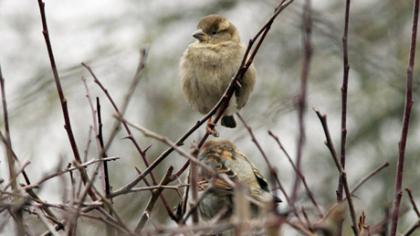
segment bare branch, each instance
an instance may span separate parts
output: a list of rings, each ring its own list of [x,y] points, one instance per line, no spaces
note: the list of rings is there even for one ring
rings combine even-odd
[[[390,163],[386,162],[385,163],[378,167],[374,170],[370,172],[367,176],[360,180],[361,181],[357,184],[355,186],[351,192],[351,194],[353,194],[367,181],[378,173],[385,168],[389,166],[389,164]]]
[[[270,131],[268,131],[269,134],[276,142],[285,155],[294,170],[299,178],[301,179],[306,191],[309,198],[316,208],[321,218],[324,215],[320,207],[315,198],[313,193],[310,189],[306,181],[306,180],[305,176],[301,173],[293,162],[290,156],[282,144],[279,139],[275,134]]]
[[[403,236],[407,236],[411,235],[420,228],[420,220],[418,220],[413,226],[408,229],[406,233],[403,234]]]
[[[262,148],[260,144],[256,138],[252,129],[246,122],[243,118],[238,112],[237,115],[247,130],[251,137],[252,142],[255,144],[262,156],[269,170],[270,176],[273,183],[273,188],[277,185],[287,200],[289,200],[286,192],[278,177],[277,172],[271,163],[266,154]],[[275,192],[275,190],[273,194],[277,194]]]
[[[48,180],[53,178],[64,174],[68,172],[71,172],[80,168],[84,168],[88,166],[99,162],[108,161],[114,161],[120,159],[119,157],[106,157],[108,158],[98,159],[94,159],[74,167],[68,168],[64,170],[59,171],[55,173],[53,173],[44,177],[36,183],[31,185],[25,186],[24,189],[26,190],[39,187],[41,184]]]
[[[140,52],[140,57],[138,65],[135,74],[132,79],[128,87],[128,89],[124,97],[122,105],[120,107],[120,111],[121,115],[124,115],[125,113],[137,86],[141,79],[143,74],[144,69],[146,65],[147,58],[148,52],[146,49],[141,49]],[[120,121],[116,120],[112,126],[110,134],[106,143],[104,147],[104,151],[107,151],[111,145],[114,139],[115,138],[120,126]]]
[[[402,195],[402,185],[404,169],[405,153],[406,146],[409,128],[409,124],[410,120],[413,101],[412,92],[413,94],[413,71],[415,63],[416,44],[419,7],[420,0],[414,0],[413,14],[413,18],[410,49],[409,61],[407,69],[406,90],[405,105],[403,117],[403,126],[401,131],[401,135],[399,143],[399,154],[397,164],[395,180],[395,193],[392,211],[392,218],[390,235],[394,236],[396,235],[399,217],[399,212]]]
[[[405,189],[409,196],[410,201],[414,211],[415,211],[416,214],[419,219],[420,217],[420,212],[415,202],[414,198],[410,189],[408,188]]]
[[[39,6],[43,30],[42,31],[45,41],[49,57],[51,67],[56,87],[58,93],[63,115],[65,124],[64,127],[67,133],[68,138],[72,149],[74,158],[79,164],[82,163],[75,138],[74,137],[67,105],[67,101],[64,95],[55,60],[50,40],[49,35],[46,17],[45,10],[45,4],[42,0],[38,0],[38,4]],[[81,176],[84,183],[86,184],[87,180],[87,173],[81,168]],[[94,200],[98,199],[93,192],[89,191],[89,196]]]
[[[122,116],[120,111],[112,97],[108,91],[98,78],[90,67],[84,63],[82,63],[82,66],[86,68],[92,76],[94,78],[94,82],[100,87],[105,94],[118,116]],[[145,166],[148,167],[150,165],[146,157],[146,152],[142,149],[133,136],[131,131],[128,125],[124,122],[122,122],[124,129],[125,129],[129,139],[133,144],[137,151],[140,155]],[[169,216],[176,222],[176,218],[173,214],[167,202],[163,196],[161,196],[161,199]],[[150,176],[154,185],[158,184],[152,172],[150,172]],[[111,197],[111,193],[107,194]]]
[[[163,191],[165,189],[161,187],[161,186],[165,185],[172,181],[171,174],[172,176],[173,166],[169,167],[169,168],[156,189],[154,190],[150,199],[135,229],[135,233],[140,233],[144,227],[151,214],[155,204],[157,200]]]
[[[321,122],[325,135],[326,139],[325,143],[329,150],[336,166],[342,179],[343,186],[346,194],[346,199],[348,203],[349,206],[352,223],[352,228],[354,232],[354,234],[358,236],[359,232],[357,226],[357,222],[356,215],[352,199],[347,180],[346,173],[343,169],[340,163],[335,150],[330,134],[327,123],[327,116],[314,109],[317,115]]]

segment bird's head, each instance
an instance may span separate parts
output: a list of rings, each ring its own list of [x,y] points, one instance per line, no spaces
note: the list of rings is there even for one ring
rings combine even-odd
[[[228,41],[239,42],[240,40],[239,34],[235,26],[228,20],[225,17],[217,15],[208,15],[200,20],[197,26],[197,31],[194,32],[192,36],[198,40],[202,43],[216,44]]]

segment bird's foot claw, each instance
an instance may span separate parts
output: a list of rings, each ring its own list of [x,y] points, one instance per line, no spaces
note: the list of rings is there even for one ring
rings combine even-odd
[[[207,125],[207,132],[211,135],[215,137],[219,137],[219,134],[215,128],[214,124],[210,123]]]

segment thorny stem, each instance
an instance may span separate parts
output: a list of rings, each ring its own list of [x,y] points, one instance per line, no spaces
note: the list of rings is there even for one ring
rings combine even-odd
[[[67,133],[68,138],[72,149],[74,158],[79,164],[82,163],[75,138],[72,130],[70,118],[67,105],[67,101],[64,95],[63,89],[62,88],[60,79],[55,61],[49,35],[46,17],[45,10],[45,4],[42,0],[38,0],[38,4],[39,6],[42,23],[42,28],[43,28],[42,32],[44,36],[45,41],[49,57],[51,67],[56,87],[58,93],[63,115],[65,124],[64,127]],[[81,168],[81,177],[84,184],[86,184],[88,177],[86,172]],[[95,193],[90,189],[88,193],[92,200],[97,200]]]
[[[399,217],[400,204],[402,195],[402,185],[404,169],[405,153],[411,113],[413,102],[412,94],[413,90],[413,72],[415,60],[416,45],[417,29],[419,9],[419,4],[420,0],[414,0],[413,17],[411,40],[410,49],[409,59],[409,63],[407,69],[406,90],[405,105],[403,119],[403,125],[400,138],[399,145],[399,154],[397,164],[395,182],[395,195],[393,204],[391,228],[390,235],[395,236],[396,235]]]
[[[113,107],[118,116],[122,117],[120,110],[113,99],[109,92],[101,82],[93,71],[91,67],[84,63],[82,63],[82,66],[86,68],[92,76],[94,78],[94,82],[98,85],[105,94],[108,99]],[[129,140],[132,142],[137,151],[140,155],[146,167],[149,167],[149,163],[146,157],[146,153],[147,149],[143,150],[134,138],[130,129],[126,122],[122,122],[122,124],[128,135]],[[165,208],[169,216],[176,222],[176,218],[172,212],[165,198],[161,195],[160,197]],[[150,176],[154,185],[158,184],[157,183],[154,174],[150,171]],[[112,194],[110,193],[107,195],[111,198],[112,198]]]
[[[104,148],[103,131],[103,126],[101,113],[101,109],[99,97],[96,97],[96,104],[97,110],[96,108],[97,113],[98,123],[98,129],[97,138],[99,141],[100,148],[101,154],[100,158],[105,158],[108,156]],[[111,191],[110,179],[109,175],[108,166],[108,161],[104,161],[103,164],[104,177],[105,185],[105,195],[108,199],[108,197]]]

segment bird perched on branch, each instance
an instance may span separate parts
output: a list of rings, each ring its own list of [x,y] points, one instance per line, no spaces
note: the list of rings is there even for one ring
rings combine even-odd
[[[255,216],[259,213],[259,209],[271,207],[273,202],[279,202],[280,200],[272,195],[269,190],[267,181],[245,155],[240,152],[232,142],[225,140],[217,141],[211,140],[204,144],[199,156],[199,160],[214,170],[220,176],[214,175],[203,169],[199,173],[200,180],[198,184],[198,188],[204,195],[198,206],[199,212],[203,219],[208,220],[217,217],[224,219],[230,218],[232,214],[238,215],[239,211],[242,216],[247,213],[241,209],[250,208],[251,216]],[[244,196],[249,196],[247,202],[253,204],[241,204],[235,205],[235,202],[242,202],[235,196],[235,192],[239,192]],[[222,175],[229,180],[224,179]]]
[[[217,103],[228,86],[231,80],[238,70],[245,52],[245,47],[241,44],[238,31],[232,23],[222,16],[216,15],[210,15],[201,19],[197,25],[197,29],[192,36],[198,40],[190,44],[183,54],[180,64],[180,74],[183,92],[185,96],[191,105],[202,114],[208,113]],[[245,105],[254,87],[255,81],[255,67],[251,65],[236,88],[235,93],[230,100],[228,107],[224,112],[221,122],[223,126],[232,128],[236,127],[236,123],[234,119],[233,114]]]

